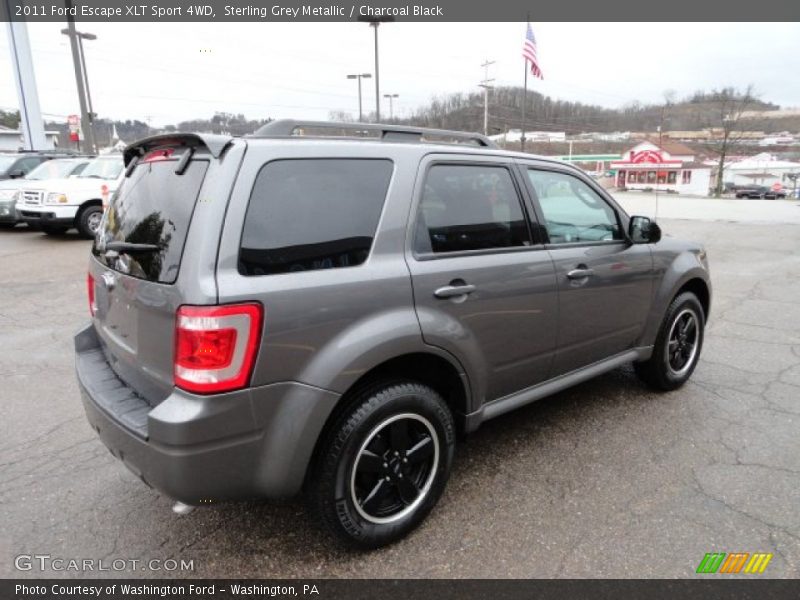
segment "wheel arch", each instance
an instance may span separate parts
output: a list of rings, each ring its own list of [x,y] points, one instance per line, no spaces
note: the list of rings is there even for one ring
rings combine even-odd
[[[700,261],[694,253],[684,252],[666,267],[663,277],[655,290],[652,306],[639,343],[640,346],[652,346],[660,328],[665,312],[671,303],[681,292],[690,291],[696,295],[703,309],[706,322],[710,311],[711,299],[711,286],[707,269]]]
[[[306,474],[311,473],[314,465],[318,459],[320,450],[329,433],[344,413],[351,408],[354,398],[362,391],[383,381],[410,380],[429,386],[442,396],[452,413],[458,432],[464,432],[466,423],[466,415],[470,409],[470,388],[467,376],[455,360],[432,349],[422,350],[398,355],[375,365],[358,378],[341,396],[326,419],[316,440],[311,458],[306,469]]]
[[[703,309],[703,317],[706,322],[708,319],[710,308],[710,289],[705,280],[699,277],[694,277],[685,282],[676,292],[673,296],[672,299],[685,292],[692,292],[698,299]]]
[[[93,198],[83,202],[80,204],[75,216],[74,223],[77,227],[82,214],[88,207],[93,206],[98,206],[102,207],[102,199],[97,198]]]

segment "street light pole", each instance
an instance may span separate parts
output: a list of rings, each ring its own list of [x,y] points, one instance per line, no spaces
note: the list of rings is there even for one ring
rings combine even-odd
[[[378,35],[378,28],[380,24],[377,20],[369,24],[374,28],[374,51],[375,59],[374,57],[375,68],[375,86],[376,108],[376,122],[380,122],[380,101],[379,78],[379,58]]]
[[[371,78],[371,73],[363,73],[359,74],[348,74],[347,77],[349,79],[358,79],[358,92],[359,114],[359,122],[363,122],[362,103],[362,93],[361,80]]]
[[[384,94],[383,97],[389,99],[390,117],[390,121],[394,120],[393,119],[393,99],[397,98],[400,96],[397,94]]]
[[[74,19],[70,14],[72,7],[72,0],[65,0],[65,5],[67,9],[67,21],[68,27],[60,31],[69,37],[70,41],[81,112],[81,127],[84,133],[85,147],[91,154],[97,152],[93,128],[93,116],[90,106],[90,100],[87,102],[88,92],[88,81],[85,74],[85,63],[83,56],[81,38],[92,40],[97,38],[92,34],[76,32]]]

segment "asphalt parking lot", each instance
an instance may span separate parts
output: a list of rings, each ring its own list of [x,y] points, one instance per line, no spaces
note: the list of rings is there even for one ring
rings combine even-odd
[[[646,390],[629,369],[621,369],[486,424],[459,446],[452,480],[433,515],[405,541],[369,554],[343,551],[311,523],[300,503],[248,503],[203,507],[184,517],[171,513],[171,502],[143,485],[107,452],[85,421],[73,373],[72,334],[89,318],[84,281],[89,243],[72,234],[53,238],[21,228],[0,232],[0,390],[3,413],[0,441],[1,576],[42,577],[41,571],[15,571],[15,555],[44,554],[67,559],[192,559],[194,571],[124,571],[119,576],[289,577],[690,577],[706,552],[770,552],[775,554],[765,574],[772,577],[800,577],[800,206],[795,202],[780,205],[793,222],[781,213],[770,223],[769,208],[754,208],[752,221],[662,219],[665,233],[705,241],[710,257],[715,294],[702,358],[692,379],[683,389],[662,396]],[[58,572],[56,576],[92,576],[91,572]]]

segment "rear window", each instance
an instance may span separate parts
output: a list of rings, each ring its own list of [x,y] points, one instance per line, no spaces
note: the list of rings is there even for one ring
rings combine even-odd
[[[108,267],[141,279],[163,283],[173,283],[177,277],[186,237],[195,205],[208,165],[208,161],[195,159],[190,162],[185,172],[181,176],[174,173],[178,161],[168,160],[139,164],[128,178],[123,179],[108,208],[93,247],[93,254]],[[108,242],[122,242],[138,244],[152,244],[158,246],[158,250],[153,252],[125,254],[119,258],[106,258],[105,247]]]
[[[256,179],[246,215],[239,259],[239,271],[245,275],[263,275],[313,270],[350,267],[362,264],[368,257],[393,171],[392,161],[384,159],[300,159],[273,161],[263,166]]]

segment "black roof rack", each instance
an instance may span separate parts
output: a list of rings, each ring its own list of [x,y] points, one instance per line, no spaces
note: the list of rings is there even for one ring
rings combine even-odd
[[[327,132],[319,135],[324,137],[332,135],[336,136],[366,139],[375,139],[364,134],[377,133],[381,141],[421,143],[425,141],[434,141],[438,143],[453,143],[464,142],[488,148],[494,148],[498,147],[488,138],[480,134],[457,131],[384,124],[347,122],[305,121],[289,119],[273,121],[261,127],[254,133],[254,137],[300,137],[295,134],[299,130],[323,130]],[[343,132],[351,132],[350,136]]]

